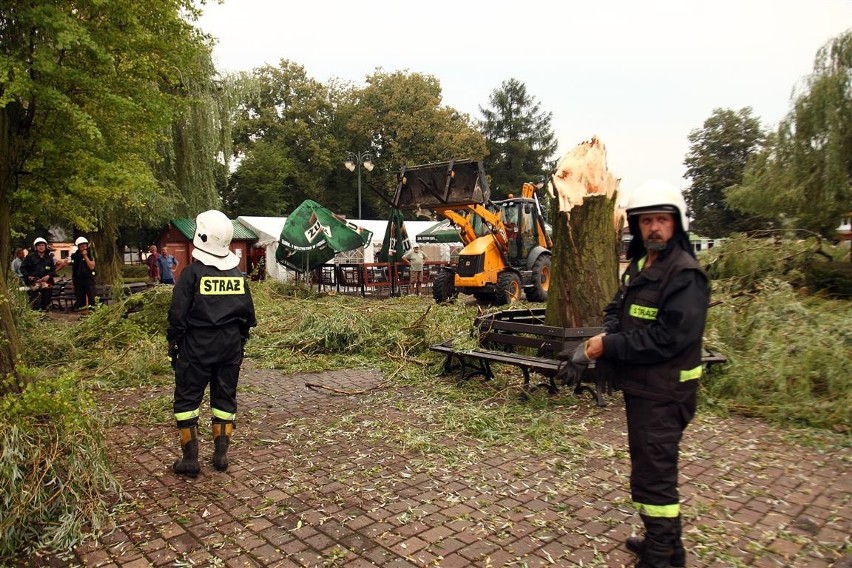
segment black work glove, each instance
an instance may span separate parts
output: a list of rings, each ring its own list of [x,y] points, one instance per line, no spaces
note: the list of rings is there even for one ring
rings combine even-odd
[[[556,379],[560,381],[567,386],[576,385],[580,380],[581,375],[588,367],[591,362],[585,354],[585,342],[575,347],[564,350],[558,353],[556,357],[562,361],[556,375]]]
[[[169,343],[168,354],[169,360],[173,369],[176,369],[177,362],[179,351],[179,346],[177,341],[170,341]]]

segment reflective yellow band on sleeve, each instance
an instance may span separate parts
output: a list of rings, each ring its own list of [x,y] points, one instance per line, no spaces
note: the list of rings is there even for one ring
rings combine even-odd
[[[629,315],[638,319],[655,320],[658,312],[658,308],[656,308],[634,304],[629,307]]]
[[[235,413],[229,413],[215,408],[211,408],[211,412],[214,417],[222,420],[231,421],[235,421]]]
[[[203,276],[200,282],[200,294],[205,295],[240,295],[245,294],[245,279],[240,276],[233,277],[207,276]]]
[[[200,415],[200,409],[196,408],[195,410],[177,413],[174,414],[176,421],[182,421],[189,420],[194,418],[198,418]]]
[[[664,518],[675,518],[680,514],[679,503],[668,505],[653,505],[635,502],[633,502],[633,507],[641,514],[649,517]]]
[[[691,380],[699,379],[702,375],[703,369],[703,365],[700,365],[692,369],[680,371],[680,382],[685,382]]]

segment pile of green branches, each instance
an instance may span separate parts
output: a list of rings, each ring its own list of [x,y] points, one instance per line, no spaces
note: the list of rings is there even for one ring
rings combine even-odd
[[[760,417],[777,424],[797,425],[852,432],[852,377],[847,368],[852,356],[852,303],[807,287],[807,272],[814,262],[842,263],[848,250],[823,245],[816,241],[751,239],[739,236],[701,258],[713,276],[713,306],[709,312],[705,339],[709,346],[725,354],[730,361],[721,372],[711,373],[703,382],[704,400],[719,409]]]
[[[95,402],[101,394],[170,385],[173,379],[166,355],[165,329],[172,288],[164,286],[115,301],[74,322],[42,319],[24,306],[25,298],[12,292],[15,317],[22,335],[24,370],[34,381],[24,394],[0,398],[0,412],[14,426],[0,434],[0,509],[10,512],[0,519],[0,556],[35,548],[66,549],[89,531],[99,531],[108,521],[110,506],[104,496],[117,495],[102,434],[120,412],[101,415]],[[439,380],[442,357],[427,348],[451,338],[457,347],[473,347],[472,322],[486,307],[463,301],[437,305],[421,298],[361,298],[353,295],[319,294],[297,284],[268,281],[251,283],[259,323],[246,347],[252,365],[293,373],[349,368],[381,369],[387,386],[403,385],[411,392],[405,405],[417,404],[418,415],[428,419],[442,435],[469,435],[485,444],[520,444],[550,449],[577,445],[575,433],[568,431],[573,397],[533,397],[522,403],[517,398],[520,377],[501,371],[502,380],[485,386],[475,381],[459,389],[452,380]],[[702,396],[705,407],[756,416],[778,423],[851,431],[852,383],[845,368],[852,357],[851,303],[808,294],[802,289],[798,259],[814,249],[807,243],[792,243],[794,249],[768,271],[765,266],[777,255],[761,243],[743,242],[716,249],[708,260],[716,276],[706,335],[707,345],[724,353],[730,362],[703,381]],[[380,405],[401,404],[389,390],[372,393]],[[428,443],[421,433],[402,431],[398,435],[411,445]],[[166,395],[151,404],[169,406]],[[127,415],[142,411],[128,404]]]
[[[0,432],[0,514],[0,558],[31,548],[66,550],[78,541],[86,531],[100,531],[109,524],[108,506],[101,497],[105,492],[118,490],[110,471],[103,438],[104,429],[92,397],[72,373],[48,380],[39,380],[27,387],[22,394],[0,398],[0,416],[4,417],[5,426]]]
[[[309,371],[342,368],[378,368],[386,372],[394,372],[410,363],[426,363],[435,360],[428,347],[452,337],[474,344],[469,331],[478,308],[461,302],[437,305],[415,297],[361,299],[350,295],[318,294],[293,284],[265,282],[252,288],[259,324],[247,345],[247,354],[260,365],[289,372]]]
[[[96,533],[109,528],[112,500],[117,499],[119,487],[111,473],[104,432],[113,418],[102,413],[96,400],[98,390],[114,390],[169,381],[164,338],[166,308],[171,297],[170,290],[157,289],[145,294],[129,297],[111,306],[103,306],[77,321],[53,319],[28,309],[26,295],[10,287],[8,291],[13,313],[22,341],[20,372],[26,386],[22,393],[13,392],[0,398],[0,413],[6,425],[0,432],[0,535],[0,560],[34,550],[67,550],[89,533]]]

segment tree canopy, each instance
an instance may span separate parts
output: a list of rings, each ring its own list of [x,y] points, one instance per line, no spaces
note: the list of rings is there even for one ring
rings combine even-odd
[[[235,115],[234,148],[239,163],[231,176],[224,198],[233,214],[286,215],[308,197],[353,218],[358,210],[355,175],[343,168],[348,152],[369,153],[375,166],[372,172],[361,171],[363,214],[367,219],[387,215],[387,204],[370,187],[389,198],[395,188],[396,174],[402,166],[456,158],[481,159],[485,152],[485,141],[467,116],[442,104],[440,82],[433,77],[403,72],[385,73],[379,70],[367,77],[365,86],[360,88],[334,81],[324,85],[309,77],[303,67],[283,60],[278,68],[265,67],[253,72],[254,87],[245,89]]]
[[[192,84],[210,74],[210,40],[190,23],[199,14],[192,0],[170,0],[91,2],[6,0],[0,8],[0,257],[9,258],[11,233],[32,238],[33,228],[61,224],[92,233],[96,243],[114,247],[117,228],[123,221],[167,218],[172,202],[153,171],[174,120],[184,109]],[[2,311],[3,333],[14,346],[16,333],[6,311]],[[11,372],[15,360],[4,347],[0,363],[0,374]],[[100,250],[99,264],[108,263],[111,256]],[[2,262],[0,274],[6,275],[7,263]]]
[[[524,182],[538,183],[547,180],[554,167],[553,157],[557,147],[557,142],[551,126],[552,113],[542,111],[540,103],[528,93],[525,85],[516,79],[509,79],[491,93],[488,108],[479,107],[483,117],[479,124],[486,140],[488,154],[484,163],[486,172],[490,175],[493,198],[504,198],[510,193],[516,193]]]
[[[765,223],[746,214],[732,210],[725,201],[725,190],[734,185],[741,183],[750,158],[762,148],[765,137],[758,119],[752,116],[752,109],[747,107],[738,111],[718,108],[705,121],[702,128],[694,130],[688,136],[690,147],[684,162],[687,168],[686,175],[692,182],[684,195],[692,218],[691,231],[710,237],[726,237],[732,232],[740,232],[763,227]]]
[[[302,66],[283,59],[277,67],[268,65],[254,70],[250,77],[242,77],[243,88],[234,90],[239,98],[235,105],[233,119],[234,151],[238,164],[229,180],[225,201],[231,214],[282,215],[288,213],[306,198],[319,199],[325,192],[325,179],[335,160],[338,147],[330,128],[334,112],[325,87],[319,82],[309,77]]]
[[[348,132],[353,143],[363,142],[374,157],[375,169],[372,173],[373,185],[377,191],[384,192],[389,199],[396,187],[396,174],[403,166],[466,158],[481,159],[485,154],[485,142],[469,116],[443,104],[441,87],[438,79],[432,76],[401,71],[389,73],[378,70],[367,78],[365,87],[354,92],[352,114],[348,124]],[[387,208],[377,197],[370,196],[373,211]]]
[[[745,174],[741,184],[729,190],[726,197],[731,207],[745,212],[772,217],[785,226],[808,230],[833,239],[842,219],[852,208],[852,30],[828,42],[816,55],[814,70],[794,95],[791,110],[769,139],[765,149],[757,155]]]

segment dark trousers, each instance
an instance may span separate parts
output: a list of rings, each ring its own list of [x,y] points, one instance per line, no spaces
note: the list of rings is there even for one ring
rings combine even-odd
[[[679,445],[683,432],[694,416],[696,407],[696,395],[694,391],[684,403],[654,401],[625,393],[629,448],[631,460],[630,484],[632,500],[642,516],[648,537],[669,544],[674,544],[675,519],[679,518],[678,467]]]
[[[28,292],[29,296],[30,306],[36,310],[48,311],[51,305],[53,291],[52,287],[46,287]]]
[[[73,285],[75,297],[75,308],[80,309],[88,306],[95,307],[95,299],[96,285],[94,280],[79,280],[73,282]]]
[[[214,421],[233,421],[237,409],[236,392],[242,358],[242,342],[238,327],[231,326],[222,328],[202,328],[190,330],[181,340],[175,371],[174,411],[178,427],[182,428],[197,425],[198,415],[205,390],[210,386],[210,402]]]

